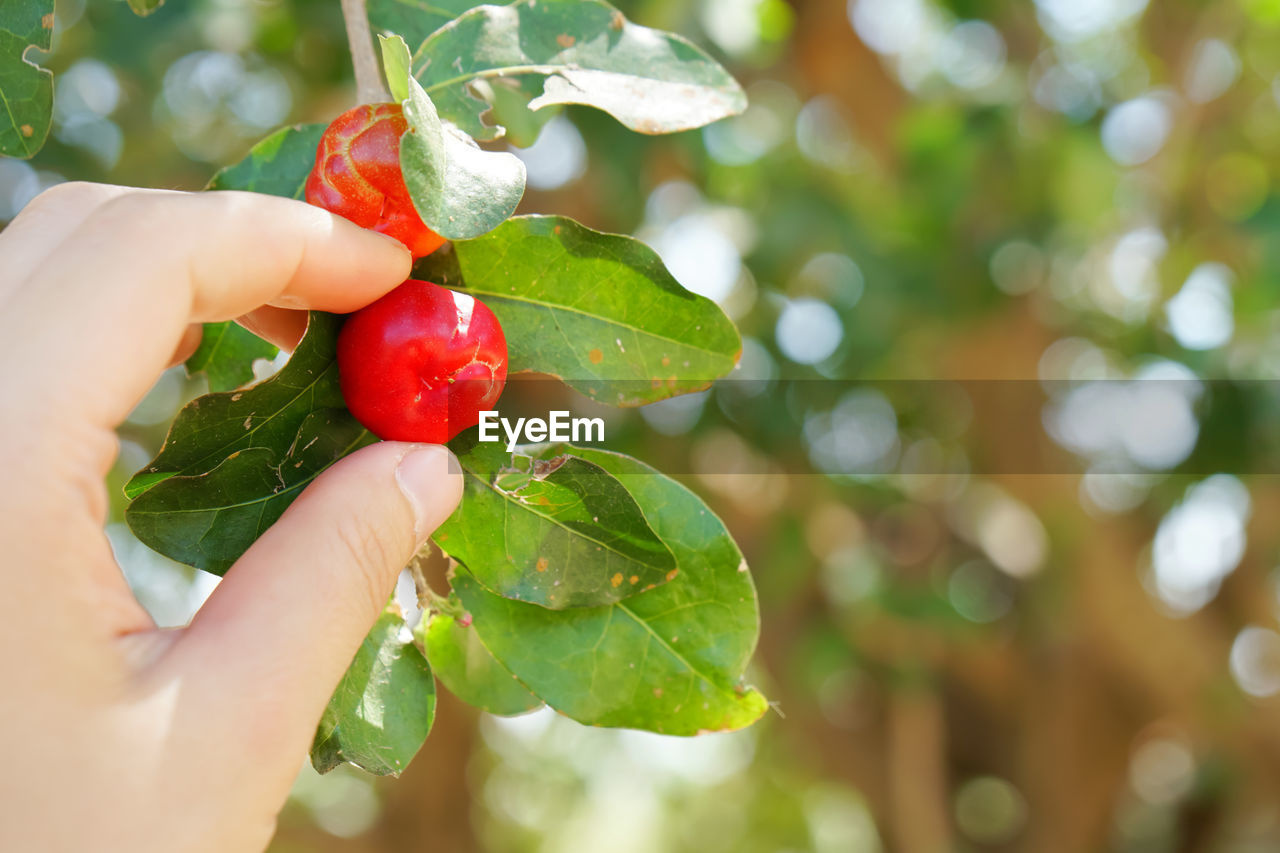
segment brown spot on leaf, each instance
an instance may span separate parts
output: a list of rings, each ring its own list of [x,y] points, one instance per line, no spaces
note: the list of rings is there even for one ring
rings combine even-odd
[[[658,687],[657,688],[653,688],[653,692],[654,696],[660,698],[663,694],[662,688]]]
[[[623,575],[620,573],[616,573],[610,580],[611,586],[615,588],[619,587],[623,581]]]
[[[632,575],[629,579],[629,583],[633,585],[637,583],[640,578],[636,575]]]
[[[610,26],[612,29],[621,30],[624,26],[626,22],[624,15],[619,11],[615,10],[611,19]]]
[[[543,479],[551,474],[568,461],[570,457],[567,455],[562,455],[549,460],[533,460],[532,473],[536,479]]]
[[[666,367],[670,365],[670,360],[668,356],[663,356],[661,360],[662,366]]]
[[[536,562],[535,567],[536,571],[541,573],[547,571],[548,565],[548,560],[544,557],[540,557]]]
[[[55,16],[53,13],[49,13],[41,17],[41,24],[44,29],[52,30],[54,28]]]
[[[34,132],[34,130],[31,125],[25,124],[20,127],[20,130],[23,136],[28,138],[32,136]]]
[[[666,580],[669,581],[673,580],[678,574],[678,569],[673,569],[666,574]]]
[[[559,46],[566,49],[572,47],[576,42],[576,38],[570,35],[562,33],[556,36],[556,41]]]
[[[594,348],[589,351],[588,356],[589,359],[592,364],[600,364],[603,359],[603,354],[601,350],[597,348]]]

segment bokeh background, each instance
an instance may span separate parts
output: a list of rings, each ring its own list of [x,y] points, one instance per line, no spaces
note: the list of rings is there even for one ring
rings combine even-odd
[[[619,4],[635,22],[682,32],[715,52],[748,87],[748,112],[700,131],[653,139],[629,134],[604,114],[567,109],[528,151],[527,211],[556,212],[650,241],[685,285],[721,303],[745,335],[739,382],[623,415],[608,444],[677,474],[719,511],[747,554],[759,587],[764,628],[752,677],[777,709],[748,731],[687,740],[582,727],[550,712],[497,720],[442,695],[435,732],[402,779],[302,771],[272,851],[526,851],[544,853],[960,851],[1270,851],[1280,849],[1280,510],[1280,310],[1280,0],[636,0]],[[41,60],[58,74],[54,138],[31,163],[0,159],[0,220],[8,220],[40,189],[67,178],[193,189],[282,123],[327,120],[351,104],[353,89],[337,0],[175,0],[144,21],[116,0],[59,0],[53,52]],[[109,536],[139,596],[162,624],[183,624],[215,582],[151,554],[123,526],[120,483],[155,452],[178,405],[203,390],[178,370],[167,373],[122,428]]]

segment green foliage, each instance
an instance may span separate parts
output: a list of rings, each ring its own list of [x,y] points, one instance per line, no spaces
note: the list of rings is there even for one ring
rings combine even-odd
[[[170,558],[220,575],[279,517],[304,487],[337,459],[375,440],[346,410],[338,385],[335,352],[339,317],[313,312],[306,334],[285,367],[272,378],[243,391],[210,394],[192,401],[179,413],[158,456],[126,484],[125,491],[133,500],[125,515],[137,538]]]
[[[258,359],[272,359],[278,354],[277,348],[235,323],[227,322],[205,324],[200,345],[185,363],[188,374],[193,377],[201,373],[206,375],[210,391],[216,392],[233,390],[251,381],[253,377],[253,363]]]
[[[321,719],[311,751],[311,762],[317,771],[324,773],[347,761],[377,775],[399,775],[417,752],[432,728],[436,699],[435,683],[430,665],[414,642],[400,639],[403,616],[393,605],[385,611],[369,632],[333,695]]]
[[[399,36],[382,38],[384,68],[410,126],[401,143],[401,168],[424,223],[456,243],[420,266],[429,277],[482,298],[504,325],[512,369],[545,372],[606,403],[634,406],[701,389],[734,368],[742,345],[736,330],[718,305],[678,285],[653,250],[633,238],[597,232],[561,216],[510,217],[524,192],[524,165],[510,153],[484,151],[452,123],[491,137],[468,90],[511,80],[530,89],[515,100],[498,98],[503,113],[522,118],[521,136],[535,137],[543,104],[584,103],[606,110],[637,130],[663,132],[694,127],[743,108],[743,93],[723,69],[681,38],[628,24],[614,8],[594,0],[522,0],[510,8],[481,7],[421,41],[414,58]],[[546,703],[585,723],[684,734],[744,727],[764,713],[765,700],[741,681],[758,629],[755,594],[740,553],[717,518],[688,490],[629,457],[565,446],[505,451],[500,444],[479,444],[475,430],[452,443],[467,481],[462,506],[434,537],[458,567],[454,594],[419,628],[418,640],[448,686],[465,699],[497,713],[520,713]],[[278,375],[232,392],[252,376],[252,361],[275,350],[232,324],[213,324],[187,367],[207,374],[213,392],[182,408],[156,458],[126,484],[128,523],[139,540],[174,560],[218,574],[227,570],[316,476],[341,457],[375,440],[344,408],[335,362],[340,317],[313,312],[302,341]],[[332,699],[313,747],[313,764],[323,772],[346,760],[375,773],[399,773],[427,735],[434,705],[434,680],[422,651],[398,639],[404,618],[392,607],[377,621]],[[213,179],[208,187],[302,198],[323,125],[278,130]],[[408,15],[409,6],[374,2],[372,20]],[[464,73],[453,80],[433,78],[446,65]]]
[[[438,252],[420,262],[417,273],[445,286],[460,286],[484,301],[501,321],[508,341],[510,371],[535,371],[556,376],[581,393],[611,405],[636,406],[703,389],[735,367],[742,345],[736,329],[716,303],[686,290],[674,279],[651,248],[630,237],[600,233],[562,216],[522,216],[513,218],[481,238],[455,243],[453,255]]]
[[[463,13],[481,4],[472,0],[376,0],[367,0],[367,12],[371,27],[376,31],[398,34],[410,45],[419,45],[432,33]]]
[[[625,726],[678,735],[739,728],[759,719],[768,706],[759,692],[742,684],[742,672],[754,646],[758,623],[755,593],[743,557],[719,519],[692,492],[637,460],[603,451],[557,445],[551,453],[568,453],[592,461],[618,478],[636,498],[654,532],[673,550],[679,574],[669,583],[611,605],[554,611],[491,594],[463,567],[453,577],[453,589],[474,619],[474,627],[486,648],[529,689],[550,706],[580,722],[605,726]]]
[[[452,693],[465,702],[494,714],[505,716],[521,714],[541,707],[543,703],[520,684],[513,674],[497,661],[480,640],[478,633],[466,620],[460,620],[450,613],[437,612],[430,615],[419,628],[419,637],[424,646],[434,674]],[[461,604],[452,596],[449,603],[461,611]]]
[[[255,192],[300,200],[304,198],[306,181],[314,162],[317,148],[326,126],[318,123],[285,128],[271,134],[253,147],[247,157],[215,174],[208,186],[208,190],[235,190]]]
[[[508,6],[481,6],[465,13],[423,40],[413,53],[415,74],[443,116],[477,139],[501,137],[505,110],[513,107],[494,99],[492,90],[503,85],[518,92],[530,111],[557,104],[583,104],[608,112],[630,129],[652,135],[696,128],[742,111],[746,106],[746,96],[733,78],[704,52],[680,36],[631,24],[618,10],[601,0],[520,0]]]
[[[647,523],[641,509],[622,483],[600,467],[575,455],[507,454],[500,445],[476,443],[474,429],[451,443],[466,477],[464,500],[457,512],[435,533],[434,540],[489,590],[508,598],[535,603],[551,609],[609,604],[674,578],[675,558]]]
[[[51,72],[36,65],[30,54],[32,49],[47,51],[50,47],[54,22],[54,0],[6,0],[0,7],[0,101],[4,107],[0,120],[0,154],[30,158],[42,147],[48,134],[51,122],[53,95],[53,76]]]

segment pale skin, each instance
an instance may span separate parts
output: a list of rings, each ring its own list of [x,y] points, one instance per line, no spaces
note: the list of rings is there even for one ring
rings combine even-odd
[[[346,457],[320,476],[235,565],[187,628],[159,630],[130,592],[103,533],[109,499],[103,482],[118,450],[114,431],[166,367],[181,360],[198,344],[198,323],[235,318],[288,348],[305,327],[305,308],[346,313],[373,301],[408,277],[411,257],[399,244],[301,202],[243,193],[190,194],[70,183],[41,194],[0,236],[0,685],[0,727],[6,734],[0,778],[0,851],[260,851],[266,846],[326,702],[409,558],[456,506],[462,487],[456,464],[442,447],[383,442]]]

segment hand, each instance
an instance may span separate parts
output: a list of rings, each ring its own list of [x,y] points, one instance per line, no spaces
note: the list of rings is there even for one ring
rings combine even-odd
[[[188,628],[160,631],[130,593],[103,533],[108,501],[103,482],[117,450],[115,430],[167,365],[183,358],[198,343],[198,323],[236,318],[289,347],[301,333],[306,308],[349,313],[392,289],[409,275],[410,255],[394,241],[300,202],[244,193],[188,194],[69,183],[36,198],[0,236],[0,544],[0,721],[7,740],[0,778],[0,850],[249,851],[265,848],[329,696],[393,588],[398,571],[461,498],[461,478],[443,447],[385,442],[360,450],[322,474],[228,573]]]

